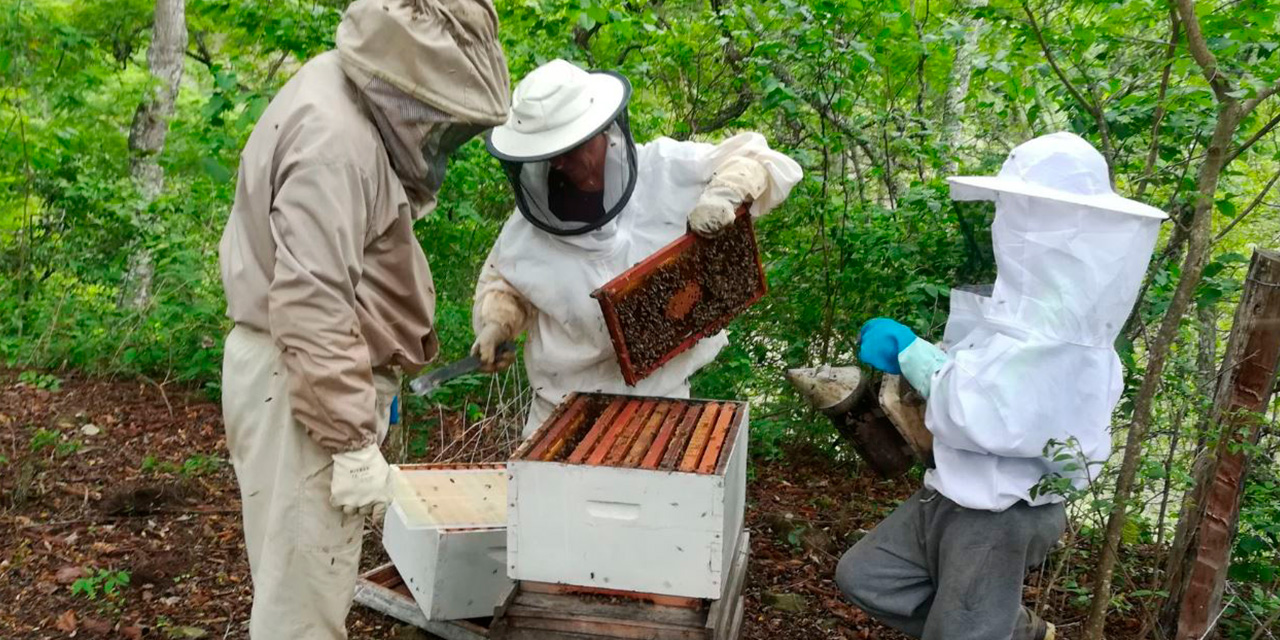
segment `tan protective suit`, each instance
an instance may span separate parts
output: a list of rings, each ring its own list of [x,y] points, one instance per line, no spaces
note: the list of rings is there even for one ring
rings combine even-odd
[[[491,126],[505,121],[509,79],[496,37],[497,17],[489,0],[358,0],[348,8],[337,34],[337,49],[308,61],[280,91],[259,120],[242,153],[235,201],[219,250],[229,316],[236,324],[226,342],[222,393],[228,444],[242,494],[246,540],[254,583],[251,638],[346,638],[345,618],[351,603],[363,531],[363,517],[347,516],[330,505],[331,454],[362,449],[386,436],[388,403],[397,391],[396,372],[417,370],[434,357],[439,344],[433,327],[434,289],[427,261],[411,229],[414,221],[431,210],[435,196],[407,183],[422,159],[405,157],[403,141],[423,139],[419,131],[383,130],[388,123],[403,122],[396,114],[372,113],[379,105],[361,90],[380,81],[463,124]]]

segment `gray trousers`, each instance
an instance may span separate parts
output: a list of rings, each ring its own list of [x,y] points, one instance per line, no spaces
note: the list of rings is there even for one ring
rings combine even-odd
[[[836,571],[836,581],[847,598],[874,618],[912,637],[933,640],[1039,640],[1045,632],[1044,623],[1022,606],[1022,588],[1027,569],[1039,565],[1066,528],[1065,508],[1062,504],[1032,507],[1022,502],[1000,513],[964,508],[932,490],[922,488],[842,556]]]

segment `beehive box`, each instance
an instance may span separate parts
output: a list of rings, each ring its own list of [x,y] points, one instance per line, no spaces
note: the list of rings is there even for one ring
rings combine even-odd
[[[593,293],[600,304],[624,379],[630,385],[634,385],[668,361],[691,347],[704,337],[718,333],[732,318],[765,296],[767,286],[748,206],[739,209],[735,223],[715,238],[707,239],[688,233],[639,263]]]
[[[383,534],[384,547],[426,619],[430,621],[454,620],[489,616],[514,585],[506,574],[506,518],[507,482],[505,465],[402,465],[393,471],[393,501],[388,509]]]
[[[748,403],[576,393],[570,395],[508,462],[508,574],[512,579],[711,599],[719,598],[743,521],[749,414]]]

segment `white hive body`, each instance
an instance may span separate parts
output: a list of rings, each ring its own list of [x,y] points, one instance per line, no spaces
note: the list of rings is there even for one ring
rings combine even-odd
[[[484,465],[470,468],[447,465],[408,465],[394,468],[392,482],[393,503],[387,511],[382,543],[427,620],[452,620],[490,616],[514,584],[506,577],[506,472],[502,465]]]
[[[743,526],[749,429],[749,404],[738,402],[725,405],[734,407],[732,422],[714,463],[694,472],[604,463],[578,463],[526,457],[564,412],[564,404],[509,462],[508,575],[517,580],[717,600],[724,592]],[[704,401],[661,400],[696,407]],[[612,396],[601,396],[607,403]]]

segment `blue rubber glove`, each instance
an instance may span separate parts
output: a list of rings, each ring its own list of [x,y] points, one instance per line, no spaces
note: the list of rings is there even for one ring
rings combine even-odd
[[[860,347],[858,356],[860,361],[876,369],[895,375],[902,375],[898,355],[918,338],[908,327],[896,321],[882,317],[873,319],[864,324],[860,331]]]
[[[390,408],[389,425],[395,425],[399,424],[399,397],[394,395]]]

